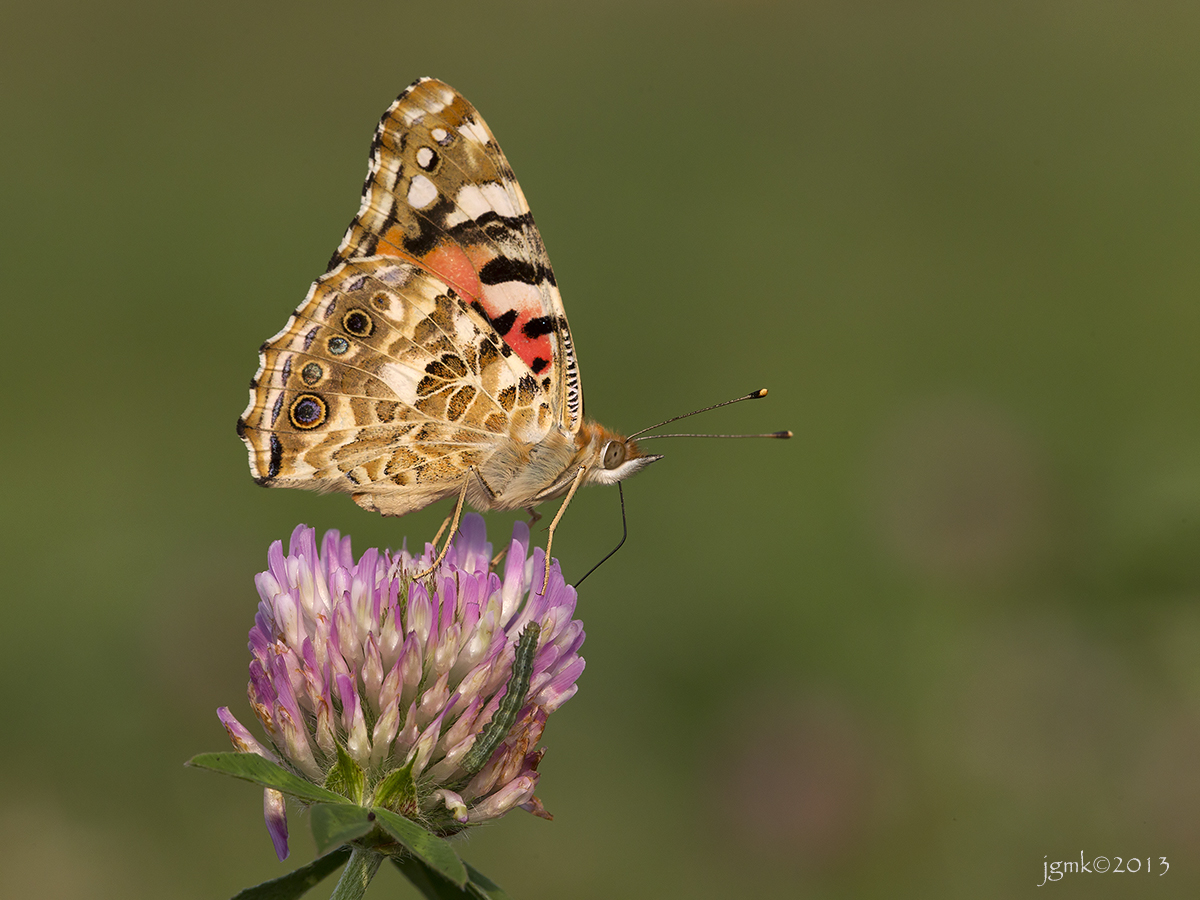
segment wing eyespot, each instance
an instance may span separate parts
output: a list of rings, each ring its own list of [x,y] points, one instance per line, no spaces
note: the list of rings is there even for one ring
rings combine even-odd
[[[368,337],[373,333],[375,325],[373,319],[366,311],[359,309],[354,309],[347,312],[342,319],[342,325],[348,333],[361,337]]]
[[[328,407],[323,398],[315,394],[307,393],[297,396],[289,408],[289,420],[296,429],[307,431],[320,427],[328,418]]]

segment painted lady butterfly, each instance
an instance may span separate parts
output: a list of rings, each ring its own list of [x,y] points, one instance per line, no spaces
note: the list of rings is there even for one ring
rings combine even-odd
[[[585,418],[578,365],[565,312],[549,260],[520,186],[486,123],[462,96],[440,81],[424,77],[406,89],[384,114],[375,132],[361,206],[327,268],[284,328],[261,347],[260,366],[250,386],[250,403],[237,424],[258,484],[346,492],[365,509],[398,516],[457,494],[456,520],[464,499],[480,510],[532,509],[544,501],[567,495],[549,535],[574,491],[583,483],[616,484],[661,457],[642,452],[635,442]]]

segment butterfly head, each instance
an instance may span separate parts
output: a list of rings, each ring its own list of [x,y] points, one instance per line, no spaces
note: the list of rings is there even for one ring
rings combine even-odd
[[[598,484],[614,484],[625,479],[662,457],[644,453],[634,441],[593,422],[585,422],[577,438],[580,448],[590,463],[587,482]]]

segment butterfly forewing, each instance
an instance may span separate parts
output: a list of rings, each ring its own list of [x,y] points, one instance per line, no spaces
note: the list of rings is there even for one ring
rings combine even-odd
[[[422,79],[405,91],[383,116],[375,133],[361,207],[330,265],[349,258],[383,255],[412,260],[442,279],[486,317],[503,341],[530,369],[549,398],[557,420],[574,433],[582,420],[582,402],[577,363],[562,303],[547,254],[520,187],[504,155],[479,113],[460,95],[438,80]]]

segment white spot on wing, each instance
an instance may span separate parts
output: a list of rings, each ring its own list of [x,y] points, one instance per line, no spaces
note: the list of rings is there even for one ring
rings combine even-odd
[[[492,285],[483,285],[483,293],[486,301],[485,306],[488,310],[504,311],[512,309],[527,313],[531,318],[542,314],[541,295],[536,285],[513,281]]]
[[[446,215],[444,224],[446,228],[452,228],[468,221],[472,221],[472,219],[458,208],[455,208]]]
[[[459,191],[455,199],[456,203],[470,219],[475,219],[493,208],[478,185],[474,184],[465,184]]]
[[[424,209],[437,199],[438,193],[436,186],[424,175],[418,175],[412,178],[407,195],[407,199],[410,205],[417,209]]]
[[[494,182],[487,182],[481,186],[481,191],[487,202],[489,207],[501,215],[507,217],[514,217],[519,214],[512,204],[512,200],[502,185]]]
[[[417,398],[417,388],[421,375],[414,367],[394,362],[382,365],[378,370],[378,375],[382,381],[390,387],[399,399],[409,404],[414,403]]]
[[[435,141],[444,146],[444,143],[448,135],[447,131],[439,126],[431,130],[431,135]]]
[[[468,346],[475,340],[475,328],[470,318],[466,315],[460,315],[455,317],[453,321],[457,343],[461,346]]]
[[[486,144],[488,140],[488,135],[484,128],[475,120],[470,120],[459,126],[457,130],[465,137],[480,144]]]
[[[428,167],[434,155],[432,150],[428,147],[421,147],[417,152],[416,157],[417,163],[423,168]]]
[[[378,270],[377,277],[385,283],[398,287],[404,287],[410,282],[416,270],[414,267],[407,265],[385,265]]]
[[[440,86],[433,91],[427,107],[430,112],[437,112],[449,105],[454,101],[455,95],[453,91],[444,86]]]
[[[372,176],[374,180],[378,180],[387,190],[393,190],[398,179],[401,166],[401,161],[399,157],[387,153],[378,161]]]

